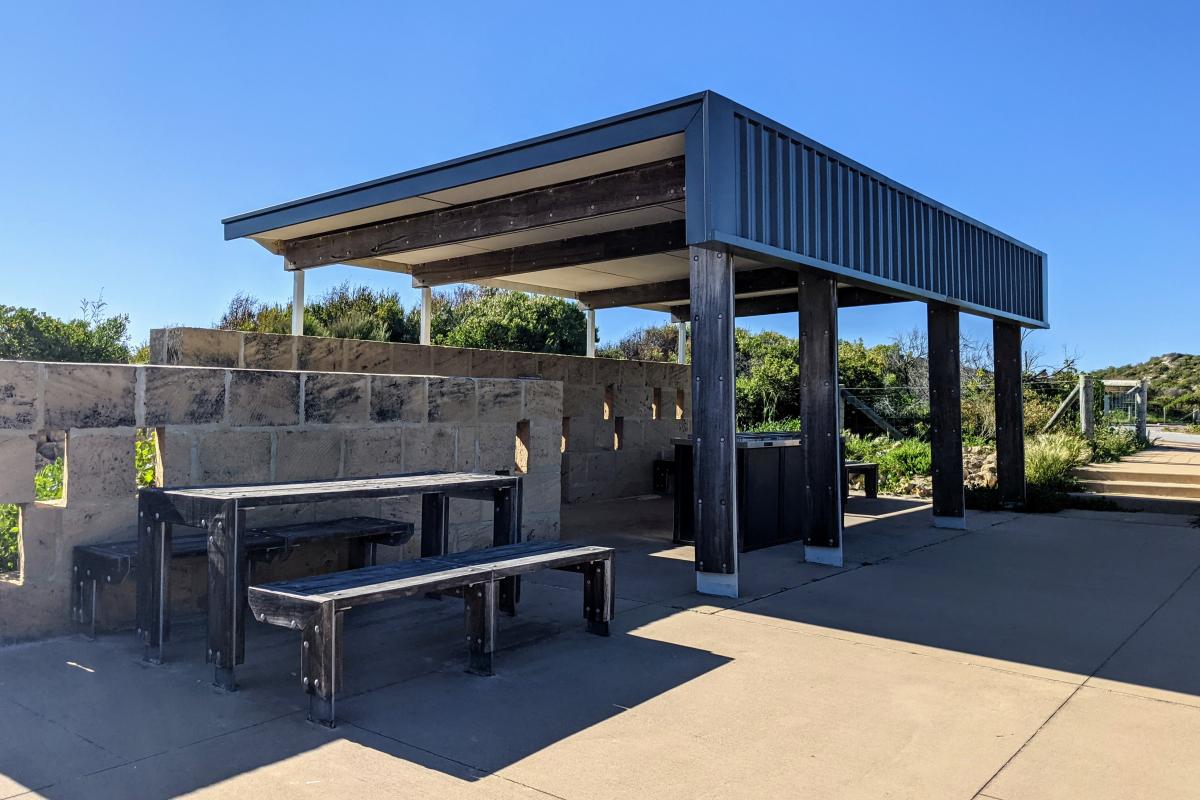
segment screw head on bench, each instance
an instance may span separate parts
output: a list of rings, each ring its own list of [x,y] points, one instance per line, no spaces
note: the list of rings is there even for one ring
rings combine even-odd
[[[258,615],[258,619],[260,622],[265,621],[265,613],[261,613]]]
[[[302,680],[303,685],[306,687],[309,685],[309,679],[306,675]]]
[[[314,628],[314,632],[318,634],[320,633],[320,626],[315,624]]]

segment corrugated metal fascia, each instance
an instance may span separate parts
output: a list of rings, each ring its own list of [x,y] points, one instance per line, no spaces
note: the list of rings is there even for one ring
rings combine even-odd
[[[286,226],[310,221],[547,165],[683,132],[701,107],[707,93],[697,94],[513,144],[235,216],[222,220],[226,239],[234,239]]]
[[[1044,329],[1050,327],[1047,321],[932,292],[903,282],[887,279],[794,252],[719,231],[709,242],[723,245],[750,258],[760,257],[816,269],[838,275],[857,285],[886,289],[889,294],[915,299],[936,301],[955,306],[966,312],[989,318],[1011,320],[1027,327]]]

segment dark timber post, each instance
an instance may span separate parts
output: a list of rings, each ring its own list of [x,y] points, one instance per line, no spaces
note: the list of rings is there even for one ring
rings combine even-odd
[[[839,415],[837,304],[836,281],[830,276],[801,273],[798,280],[800,408],[803,446],[802,489],[805,500],[805,556],[807,561],[836,566],[842,566],[842,504]]]
[[[933,523],[935,527],[965,529],[964,493],[961,430],[961,411],[959,311],[955,306],[931,302],[928,306],[928,365],[931,413],[931,443],[933,491]]]
[[[733,597],[738,595],[738,538],[736,504],[734,377],[734,289],[732,257],[724,251],[692,246],[690,282],[693,343],[692,372],[693,383],[694,497],[695,560],[698,592]]]
[[[1022,385],[1021,328],[1017,323],[995,320],[993,324],[994,376],[997,455],[997,479],[1000,499],[1003,504],[1020,505],[1025,501],[1024,430]]]

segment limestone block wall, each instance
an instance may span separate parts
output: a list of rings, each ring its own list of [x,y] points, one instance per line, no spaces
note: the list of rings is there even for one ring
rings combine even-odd
[[[151,360],[156,364],[383,373],[387,372],[487,378],[541,378],[562,383],[561,498],[567,503],[645,494],[652,490],[652,461],[671,453],[670,438],[689,433],[691,412],[690,366],[674,364],[355,340],[252,333],[193,328],[170,328],[151,331]],[[535,441],[545,441],[544,435],[535,435]]]
[[[0,642],[69,630],[72,548],[79,544],[133,538],[136,513],[135,436],[146,428],[154,431],[159,485],[190,485],[368,476],[425,469],[525,471],[524,532],[528,539],[558,538],[561,464],[562,385],[558,381],[256,369],[45,363],[0,360],[0,503],[20,504],[20,573],[0,575]],[[420,522],[420,498],[277,507],[250,512],[250,525],[310,520],[361,513]],[[33,494],[38,444],[52,435],[65,438],[65,493],[61,501],[36,502]],[[492,509],[489,503],[457,500],[451,503],[452,543],[456,551],[490,545]],[[202,563],[176,562],[173,602],[182,609],[202,609],[205,575]],[[261,580],[344,564],[344,547],[323,552],[315,547],[256,576]],[[104,622],[117,626],[132,623],[132,583],[105,593]],[[403,552],[381,547],[392,558],[416,556],[420,545],[415,538]]]

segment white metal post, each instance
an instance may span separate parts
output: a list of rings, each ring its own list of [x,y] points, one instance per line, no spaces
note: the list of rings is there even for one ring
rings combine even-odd
[[[421,288],[420,343],[423,345],[431,345],[431,340],[432,293],[432,287],[425,286]]]
[[[303,335],[304,305],[305,298],[304,281],[304,270],[293,270],[293,295],[291,329],[292,335],[298,336]]]
[[[686,323],[680,322],[676,324],[677,330],[677,363],[682,365],[686,363],[686,342],[687,332]]]
[[[596,336],[596,327],[595,310],[589,307],[586,312],[587,325],[586,332],[586,356],[595,358],[596,352],[595,340]]]

